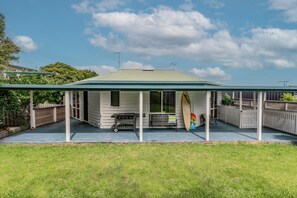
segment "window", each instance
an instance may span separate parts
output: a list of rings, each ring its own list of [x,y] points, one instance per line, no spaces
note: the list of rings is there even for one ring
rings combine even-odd
[[[150,112],[161,112],[161,93],[163,92],[157,91],[151,91],[150,94]]]
[[[175,113],[175,92],[173,91],[164,91],[163,94],[163,111],[167,113]]]
[[[150,112],[160,112],[171,113],[175,113],[175,110],[176,96],[174,91],[162,91],[164,92],[158,91],[151,91],[150,94]]]
[[[111,91],[111,106],[118,106],[116,107],[120,106],[120,100],[119,95],[120,97],[119,91]]]

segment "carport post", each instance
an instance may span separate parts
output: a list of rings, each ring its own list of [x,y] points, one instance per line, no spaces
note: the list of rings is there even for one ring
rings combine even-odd
[[[239,108],[241,112],[242,110],[242,91],[240,91],[239,94]]]
[[[210,116],[210,99],[211,93],[212,92],[208,91],[206,93],[206,113],[205,128],[205,140],[208,141],[210,140],[209,136],[209,132]]]
[[[253,102],[254,110],[256,110],[256,92],[253,92]]]
[[[70,99],[69,95],[70,95],[69,91],[65,91],[65,100],[64,98],[65,102],[65,121],[66,137],[66,142],[70,142]]]
[[[262,92],[258,92],[258,102],[257,117],[257,137],[258,141],[262,141],[262,117],[263,113],[262,102],[263,104],[262,96]]]
[[[31,129],[36,128],[35,119],[35,112],[33,106],[34,108],[33,104],[34,106],[33,101],[33,91],[30,91],[30,125]]]
[[[140,91],[139,94],[139,141],[142,142],[143,140],[143,91]]]

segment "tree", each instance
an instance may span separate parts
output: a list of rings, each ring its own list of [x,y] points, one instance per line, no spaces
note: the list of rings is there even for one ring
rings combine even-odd
[[[98,75],[95,72],[87,70],[79,70],[71,66],[64,63],[58,62],[57,63],[51,64],[41,67],[41,71],[55,73],[55,75],[47,77],[49,84],[65,84],[74,82],[79,81],[84,79],[93,77]]]
[[[51,64],[41,67],[41,71],[55,73],[55,75],[45,77],[48,83],[46,84],[66,84],[71,83],[85,79],[97,76],[95,72],[87,70],[79,70],[71,66],[64,63],[59,62],[52,64]],[[58,91],[54,91],[52,92],[48,92],[49,94],[47,98],[48,98],[48,102],[51,103],[62,104],[63,100],[64,92]]]
[[[20,48],[16,45],[13,42],[10,38],[6,37],[5,30],[5,17],[0,12],[0,65],[8,65],[11,61],[15,61],[19,59],[18,54],[20,52]]]

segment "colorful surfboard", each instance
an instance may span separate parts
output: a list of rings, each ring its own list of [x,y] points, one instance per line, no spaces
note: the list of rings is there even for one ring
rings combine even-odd
[[[191,118],[191,106],[190,99],[189,95],[187,91],[184,91],[182,95],[182,102],[181,100],[182,109],[183,119],[185,128],[188,132],[190,130]]]

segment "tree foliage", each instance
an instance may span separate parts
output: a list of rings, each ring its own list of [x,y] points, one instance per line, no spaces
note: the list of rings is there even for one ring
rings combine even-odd
[[[36,74],[32,75],[26,74],[18,75],[14,74],[10,74],[8,78],[0,78],[0,84],[65,84],[70,83],[81,80],[91,77],[97,76],[98,75],[94,72],[86,70],[79,70],[69,65],[62,63],[58,62],[56,63],[47,65],[41,68],[41,71],[48,72],[53,72],[55,75],[46,75]],[[9,111],[17,111],[19,110],[28,112],[28,107],[30,100],[29,95],[29,91],[23,90],[10,90],[8,91],[0,91],[0,106],[4,108]],[[34,91],[34,104],[47,103],[59,104],[63,104],[64,92],[60,91]]]
[[[20,48],[16,45],[13,42],[10,38],[6,37],[5,30],[5,17],[0,12],[0,65],[8,65],[10,61],[14,61],[18,60],[18,53],[20,52]]]
[[[51,64],[41,67],[41,71],[54,73],[56,75],[48,76],[46,78],[47,84],[66,84],[71,83],[96,76],[98,75],[95,72],[87,70],[79,70],[69,65],[60,62],[56,62],[58,63]],[[50,93],[47,98],[48,103],[54,103],[59,104],[63,103],[63,100],[64,92],[58,91],[54,91],[50,92],[47,93]]]
[[[50,75],[47,79],[49,84],[65,84],[74,82],[88,78],[90,78],[98,75],[95,72],[87,70],[79,70],[69,65],[60,62],[56,62],[58,63],[51,64],[41,67],[41,71],[55,73],[55,75],[51,76]]]

